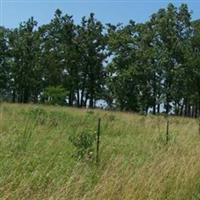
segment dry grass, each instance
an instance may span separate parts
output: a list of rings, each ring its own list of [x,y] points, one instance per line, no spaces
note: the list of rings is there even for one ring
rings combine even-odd
[[[19,200],[34,200],[38,199],[65,200],[157,200],[195,200],[200,199],[200,161],[199,157],[200,147],[200,135],[198,135],[198,124],[197,120],[177,117],[170,117],[170,142],[166,144],[165,139],[166,119],[161,116],[144,116],[130,113],[110,112],[98,110],[90,111],[83,109],[68,108],[48,106],[8,104],[0,104],[0,199]],[[71,156],[74,149],[68,139],[70,135],[87,129],[95,131],[98,117],[102,117],[102,127],[100,164],[98,168],[92,162],[84,161],[78,161]]]

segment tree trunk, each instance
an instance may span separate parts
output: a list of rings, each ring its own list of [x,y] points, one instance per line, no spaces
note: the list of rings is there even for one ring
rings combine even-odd
[[[92,108],[94,107],[94,101],[93,90],[90,95],[89,107]]]
[[[16,99],[16,94],[15,90],[13,90],[12,97],[12,102],[15,103]]]
[[[69,96],[69,106],[72,106],[73,104],[72,95],[72,91],[70,91]]]
[[[160,103],[158,103],[157,106],[157,112],[159,115],[160,111]]]
[[[25,88],[24,90],[23,99],[23,103],[28,103],[29,99],[29,93],[30,93],[28,88]]]
[[[77,90],[77,107],[81,106],[80,105],[80,96],[78,88]]]
[[[153,111],[154,116],[156,113],[156,102],[154,100]]]

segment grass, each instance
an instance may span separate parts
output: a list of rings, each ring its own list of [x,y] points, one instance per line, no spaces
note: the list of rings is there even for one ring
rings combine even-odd
[[[97,110],[92,110],[36,105],[1,104],[0,107],[0,199],[19,200],[39,200],[43,199],[54,200],[150,200],[196,200],[200,199],[200,161],[199,157],[200,149],[200,136],[198,133],[198,121],[194,119],[175,117],[170,117],[170,139],[167,145],[165,140],[166,124],[166,119],[161,116],[145,116],[128,113],[112,112]],[[70,136],[85,130],[96,131],[98,117],[102,118],[101,131],[100,154],[100,163],[98,167],[92,162],[86,160],[78,161],[72,155],[75,149],[69,140]]]

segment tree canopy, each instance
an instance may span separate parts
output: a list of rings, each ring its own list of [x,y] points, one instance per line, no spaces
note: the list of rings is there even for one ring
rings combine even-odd
[[[33,102],[50,103],[81,107],[88,106],[92,108],[97,106],[97,101],[105,101],[108,108],[122,110],[147,113],[151,110],[153,114],[163,112],[195,117],[200,116],[200,20],[193,20],[187,5],[183,3],[179,8],[170,3],[166,8],[162,8],[157,12],[152,14],[149,20],[143,23],[137,23],[132,20],[127,24],[104,24],[95,17],[93,12],[87,17],[83,17],[80,24],[75,24],[72,16],[63,13],[58,8],[50,22],[39,27],[33,17],[22,23],[16,29],[8,29],[0,26],[0,100],[23,103]]]

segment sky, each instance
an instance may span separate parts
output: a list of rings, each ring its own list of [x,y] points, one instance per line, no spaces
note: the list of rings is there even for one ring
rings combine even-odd
[[[148,20],[151,15],[159,9],[166,6],[170,3],[172,3],[176,6],[178,6],[182,3],[187,3],[190,10],[193,12],[192,17],[194,19],[200,18],[200,0],[187,0],[183,1],[179,0],[170,0],[172,1],[164,0],[0,0],[0,26],[4,26],[8,28],[14,28],[18,26],[20,22],[25,21],[32,16],[33,16],[38,23],[40,25],[48,23],[53,17],[55,11],[58,7],[65,14],[72,15],[76,23],[79,23],[83,16],[88,16],[91,12],[95,13],[96,18],[105,23],[109,23],[116,24],[120,22],[126,24],[131,19],[137,22],[143,22]]]

